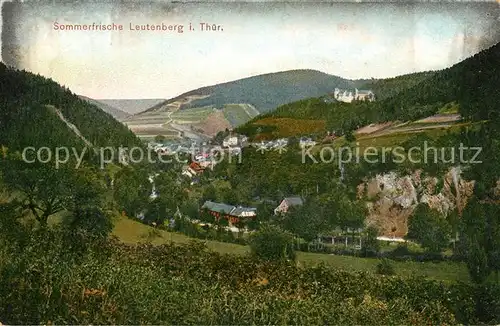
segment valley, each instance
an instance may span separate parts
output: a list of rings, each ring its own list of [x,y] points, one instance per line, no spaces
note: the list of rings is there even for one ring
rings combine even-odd
[[[497,158],[500,154],[498,72],[500,47],[499,43],[446,69],[377,80],[350,80],[313,70],[294,70],[255,76],[193,90],[168,100],[123,100],[123,104],[79,96],[49,78],[0,64],[0,146],[0,319],[7,324],[340,324],[497,324],[500,320],[498,251],[500,247],[500,169]],[[53,149],[67,147],[96,149],[123,146],[164,159],[153,162],[108,159],[103,167],[95,156],[83,155],[77,169],[73,163],[56,168],[42,160],[27,163],[21,154],[26,147]],[[449,160],[438,160],[438,154],[413,153],[412,148],[450,149],[459,145],[482,148],[481,165],[458,161],[454,153]],[[341,155],[323,158],[321,153],[371,148],[373,160],[353,160]],[[354,94],[370,94],[370,100],[355,99],[347,93],[343,101],[335,100],[335,89],[355,89]],[[206,145],[211,151],[167,148],[171,143],[188,144],[195,143]],[[402,148],[398,162],[387,150],[397,146]],[[318,160],[303,160],[305,150]]]

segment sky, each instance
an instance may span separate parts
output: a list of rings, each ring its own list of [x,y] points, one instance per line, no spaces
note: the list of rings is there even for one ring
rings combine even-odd
[[[10,65],[49,77],[70,88],[73,92],[96,99],[115,98],[171,98],[196,88],[260,74],[295,69],[313,69],[350,79],[391,77],[412,72],[441,69],[452,65],[499,41],[499,8],[497,2],[487,3],[398,4],[394,3],[286,3],[282,2],[260,3],[195,3],[131,2],[118,4],[110,2],[85,1],[73,4],[57,4],[53,1],[41,0],[3,7],[2,60]],[[123,24],[123,31],[68,31],[54,30],[54,22],[61,24]],[[184,33],[168,31],[130,31],[129,24],[183,24]],[[221,25],[223,31],[201,32],[199,22]],[[188,32],[189,22],[197,30]]]

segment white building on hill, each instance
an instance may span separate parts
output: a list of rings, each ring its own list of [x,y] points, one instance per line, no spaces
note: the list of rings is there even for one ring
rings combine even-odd
[[[342,90],[337,88],[335,88],[334,92],[334,96],[336,100],[343,102],[351,103],[354,100],[375,101],[375,97],[374,93],[370,90],[358,90],[356,87],[354,92],[346,90]]]

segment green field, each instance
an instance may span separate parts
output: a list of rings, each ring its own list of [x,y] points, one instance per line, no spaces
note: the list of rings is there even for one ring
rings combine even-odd
[[[172,113],[171,118],[179,122],[193,123],[200,122],[206,119],[210,114],[214,112],[213,106],[203,106],[205,107],[190,108],[190,109],[176,111],[176,112]]]
[[[257,115],[257,114],[253,108],[246,104],[227,104],[222,109],[225,117],[231,124],[233,126],[238,126],[243,124],[247,122]]]
[[[158,245],[171,242],[180,243],[187,243],[193,240],[193,239],[181,234],[158,229],[155,233],[153,228],[133,220],[121,217],[115,221],[115,226],[113,234],[125,243],[132,244],[149,241],[153,244]],[[435,263],[427,262],[423,263],[419,262],[394,262],[396,273],[402,276],[421,275],[433,279],[445,281],[468,281],[469,277],[465,264],[459,263],[443,262]],[[329,266],[352,271],[363,271],[374,272],[379,261],[377,259],[302,252],[298,252],[297,258],[299,264],[307,266],[316,265],[320,263],[324,263]],[[205,242],[208,248],[216,252],[241,255],[249,253],[249,247],[235,244],[206,240]]]

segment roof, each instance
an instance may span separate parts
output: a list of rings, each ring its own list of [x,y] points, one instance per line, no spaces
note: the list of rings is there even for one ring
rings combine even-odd
[[[231,215],[238,216],[245,212],[252,212],[256,213],[257,209],[255,208],[248,207],[244,207],[238,206],[240,207],[235,207],[233,211],[232,210]]]
[[[234,206],[222,203],[217,203],[209,201],[207,201],[203,204],[202,208],[221,213],[228,214],[235,208]]]
[[[229,214],[233,216],[240,216],[244,214],[242,213],[246,213],[251,212],[256,213],[257,209],[256,208],[248,207],[244,207],[240,206],[236,207],[235,206],[222,203],[218,203],[210,201],[207,201],[203,204],[202,209],[207,209],[211,211],[217,212],[225,214]]]
[[[288,197],[284,199],[290,206],[299,205],[303,205],[303,201],[301,197],[295,196],[293,197]]]
[[[204,169],[196,162],[193,162],[188,166],[191,168],[196,171],[199,171]]]
[[[363,94],[368,95],[374,93],[370,90],[358,90],[358,94]]]

